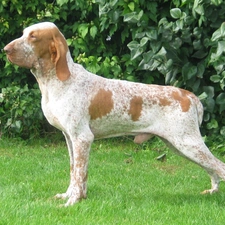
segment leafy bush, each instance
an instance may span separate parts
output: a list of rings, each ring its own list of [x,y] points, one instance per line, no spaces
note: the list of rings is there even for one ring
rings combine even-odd
[[[19,86],[11,86],[6,88],[2,88],[2,92],[0,98],[0,103],[4,103],[0,109],[1,119],[1,130],[3,130],[12,136],[20,136],[24,138],[39,136],[40,129],[43,129],[44,126],[43,121],[43,116],[42,112],[40,108],[40,93],[39,89],[29,89],[27,85],[23,87]]]
[[[20,36],[21,28],[40,21],[50,21],[55,22],[65,36],[75,61],[82,64],[91,71],[105,77],[150,83],[173,85],[187,89],[197,94],[203,103],[205,111],[203,127],[202,128],[203,134],[219,133],[225,137],[225,95],[224,91],[225,81],[224,67],[225,63],[225,23],[223,23],[225,6],[225,2],[221,0],[174,0],[170,1],[166,0],[151,1],[143,0],[90,0],[86,1],[64,0],[50,1],[36,0],[26,4],[15,1],[4,0],[0,7],[1,17],[0,30],[4,37],[0,41],[2,46],[16,37]],[[28,71],[19,69],[6,62],[4,54],[0,53],[1,74],[0,88],[15,86],[23,88],[27,83],[30,90],[34,90],[35,81]],[[8,109],[3,98],[2,103],[4,110]],[[9,120],[11,114],[5,112]],[[5,128],[2,124],[3,131],[8,132]]]
[[[100,5],[100,27],[110,27],[112,35],[121,40],[121,45],[127,44],[127,40],[131,40],[127,45],[130,50],[130,55],[124,64],[131,61],[134,66],[129,71],[134,80],[139,80],[143,82],[154,83],[173,85],[187,89],[193,92],[201,98],[205,108],[204,125],[204,133],[208,134],[219,131],[223,136],[225,133],[225,96],[224,92],[225,80],[225,74],[224,70],[225,60],[224,50],[225,44],[225,23],[223,23],[223,13],[225,9],[225,3],[221,1],[202,0],[188,1],[173,0],[171,5],[168,1],[144,1],[139,0],[130,2],[116,1],[98,1]]]

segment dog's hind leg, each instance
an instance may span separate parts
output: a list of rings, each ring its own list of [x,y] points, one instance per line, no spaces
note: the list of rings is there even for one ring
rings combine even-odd
[[[168,136],[163,135],[164,137],[162,138],[170,148],[174,149],[176,153],[177,153],[194,162],[206,170],[209,175],[211,179],[211,189],[203,191],[202,194],[211,193],[217,192],[219,190],[219,186],[220,180],[221,179],[225,181],[225,164],[218,159],[210,152],[208,148],[203,141],[201,135],[197,133],[197,135],[194,131],[194,134],[187,134],[187,133],[183,136],[182,136],[178,134],[176,137],[168,135]]]

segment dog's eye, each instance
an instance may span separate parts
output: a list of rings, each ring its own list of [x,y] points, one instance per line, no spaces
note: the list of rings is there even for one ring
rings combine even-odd
[[[30,33],[29,37],[34,40],[36,40],[36,37],[33,32],[31,33]]]

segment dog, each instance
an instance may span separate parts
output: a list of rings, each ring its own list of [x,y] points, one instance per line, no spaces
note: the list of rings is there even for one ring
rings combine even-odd
[[[154,136],[159,136],[173,151],[194,162],[206,170],[211,178],[211,188],[202,193],[213,193],[219,190],[220,179],[225,180],[225,164],[215,157],[209,150],[202,139],[199,128],[203,115],[203,108],[199,99],[191,92],[171,86],[150,85],[119,80],[107,79],[91,73],[78,64],[73,62],[66,40],[55,24],[48,22],[43,22],[25,28],[21,37],[14,40],[4,47],[8,60],[13,64],[30,69],[38,82],[42,95],[41,103],[44,115],[51,124],[63,132],[67,143],[70,159],[70,183],[66,193],[57,194],[56,198],[68,199],[65,206],[72,205],[87,196],[87,173],[90,147],[94,139],[98,139],[128,135],[134,136],[134,142],[140,144]]]

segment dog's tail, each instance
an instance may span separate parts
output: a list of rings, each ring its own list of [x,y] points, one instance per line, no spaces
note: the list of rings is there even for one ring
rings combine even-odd
[[[195,101],[196,109],[198,117],[198,120],[199,126],[202,124],[203,118],[204,109],[202,104],[200,100],[198,99],[200,98],[196,98]]]

